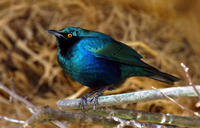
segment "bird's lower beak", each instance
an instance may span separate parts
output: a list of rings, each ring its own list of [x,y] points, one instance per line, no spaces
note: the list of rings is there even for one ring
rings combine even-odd
[[[56,36],[57,37],[63,37],[63,33],[55,30],[47,30],[47,32]]]

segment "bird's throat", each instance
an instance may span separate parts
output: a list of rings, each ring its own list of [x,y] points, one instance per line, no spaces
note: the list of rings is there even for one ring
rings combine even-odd
[[[79,40],[78,36],[76,39],[74,36],[74,38],[67,40],[63,38],[57,38],[58,46],[58,50],[59,50],[61,55],[64,56],[68,53],[67,52],[71,49],[71,47],[79,41]]]

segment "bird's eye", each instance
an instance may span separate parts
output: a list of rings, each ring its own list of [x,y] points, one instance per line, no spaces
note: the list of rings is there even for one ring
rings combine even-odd
[[[68,34],[67,35],[68,38],[72,38],[73,35],[70,33]]]

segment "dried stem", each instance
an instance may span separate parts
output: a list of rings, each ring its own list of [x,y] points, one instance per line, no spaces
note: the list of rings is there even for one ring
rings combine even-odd
[[[32,113],[34,114],[39,112],[41,110],[39,109],[34,105],[30,102],[24,98],[15,93],[15,92],[13,89],[12,91],[5,86],[0,82],[0,89],[1,89],[9,94],[11,97],[16,99],[25,104],[26,108]],[[19,123],[23,124],[24,122],[24,121],[12,119],[8,117],[4,116],[0,116],[0,118],[11,122]],[[60,122],[55,120],[54,122],[53,120],[53,124],[54,124],[59,127],[62,128],[66,128],[66,126]]]
[[[33,113],[38,111],[38,108],[31,103],[29,101],[22,97],[18,95],[13,91],[12,91],[5,86],[0,82],[0,89],[6,92],[11,96],[16,99],[25,104],[25,105],[30,112]]]
[[[172,102],[174,103],[182,109],[195,115],[199,117],[200,117],[200,114],[197,112],[192,111],[192,110],[185,107],[177,102],[172,98],[168,96],[161,91],[155,88],[155,87],[151,87],[154,89],[158,91],[164,96]]]
[[[197,90],[195,85],[194,85],[190,76],[188,72],[189,72],[189,68],[183,63],[181,63],[182,68],[183,67],[185,74],[186,77],[189,83],[189,85],[191,85],[197,94],[199,99],[197,103],[196,102],[196,107],[198,107],[199,109],[200,105],[200,94],[198,90]]]
[[[200,101],[200,93],[199,92],[193,83],[191,78],[188,72],[189,70],[189,68],[183,63],[181,63],[182,68],[183,67],[187,80],[188,78],[189,85],[191,85],[193,87],[199,98]]]
[[[24,124],[25,122],[26,121],[20,120],[19,120],[7,117],[8,116],[0,116],[0,119],[3,119],[10,122],[15,123]]]

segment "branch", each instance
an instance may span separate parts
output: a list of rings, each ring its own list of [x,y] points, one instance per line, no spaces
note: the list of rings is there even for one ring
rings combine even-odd
[[[78,122],[85,123],[98,124],[106,126],[112,127],[116,126],[120,128],[124,126],[132,126],[142,128],[139,126],[142,126],[144,128],[149,128],[151,125],[151,128],[161,128],[159,127],[168,128],[178,128],[174,126],[165,126],[157,124],[143,123],[136,121],[132,120],[128,121],[111,115],[104,116],[93,114],[87,114],[80,112],[69,112],[53,109],[47,106],[42,108],[41,107],[41,111],[34,115],[26,121],[25,125],[30,125],[34,127],[35,124],[46,121],[60,120],[65,120],[71,122],[77,123]]]
[[[100,96],[98,100],[99,105],[96,106],[98,107],[102,107],[122,104],[129,103],[133,103],[141,101],[146,101],[158,99],[163,99],[167,97],[163,96],[159,91],[155,90],[148,90],[146,91],[140,91],[131,93],[127,93],[121,94],[104,96]],[[166,95],[173,98],[184,97],[196,97],[197,95],[192,86],[186,86],[184,87],[175,87],[160,89],[158,89]],[[57,106],[61,109],[80,109],[79,105],[80,99],[79,97],[79,99],[61,100],[60,99],[57,103]],[[85,108],[90,108],[94,105],[90,102],[88,102],[85,106]],[[200,91],[200,85],[196,85],[196,89]],[[90,101],[90,99],[87,100]]]
[[[179,116],[175,116],[170,114],[166,114],[158,113],[149,112],[134,110],[121,109],[117,108],[113,109],[112,107],[112,110],[103,108],[100,108],[95,111],[93,109],[89,109],[86,113],[92,114],[96,114],[101,115],[108,116],[111,112],[114,113],[115,117],[116,117],[128,120],[134,120],[143,121],[151,123],[156,123],[166,125],[173,125],[181,127],[200,127],[200,119],[196,118],[188,117]]]
[[[34,126],[35,124],[40,123],[45,121],[62,120],[68,121],[71,122],[76,122],[87,123],[89,122],[95,124],[99,124],[112,127],[116,126],[118,123],[115,121],[111,119],[106,118],[99,115],[89,114],[85,115],[87,114],[80,112],[69,112],[53,109],[49,107],[42,107],[40,111],[36,114],[35,114],[30,118],[26,121],[25,125],[27,126],[28,125]]]
[[[149,100],[166,98],[167,96],[174,97],[192,97],[197,96],[196,92],[194,90],[191,86],[188,86],[184,87],[174,87],[162,89],[154,90],[150,90],[131,93],[127,93],[115,95],[105,96],[101,96],[99,99],[99,105],[97,106],[106,106],[122,104],[126,103],[130,103]],[[175,116],[167,114],[162,114],[146,112],[135,111],[125,110],[113,110],[116,115],[116,117],[119,117],[125,119],[133,119],[155,123],[166,124],[171,125],[182,126],[187,127],[185,126],[195,127],[199,127],[200,125],[200,119],[188,117]],[[78,109],[79,107],[79,103],[80,99],[75,99],[71,100],[61,100],[56,103],[59,108],[64,110],[69,108]],[[88,113],[94,113],[102,115],[107,115],[110,113],[109,110],[105,110],[102,108],[100,109],[95,111],[95,112],[90,109],[89,109]],[[87,107],[92,107],[92,103],[88,102],[88,105],[84,105]],[[196,86],[197,89],[200,90],[200,86]],[[199,115],[196,111],[195,113],[194,111],[195,115]]]
[[[147,123],[142,123],[134,120],[130,120],[130,121],[119,118],[113,115],[115,114],[114,113],[110,114],[110,118],[120,123],[117,125],[117,128],[122,128],[126,126],[131,126],[139,128],[177,128],[179,127],[173,126],[165,126],[157,124]]]

